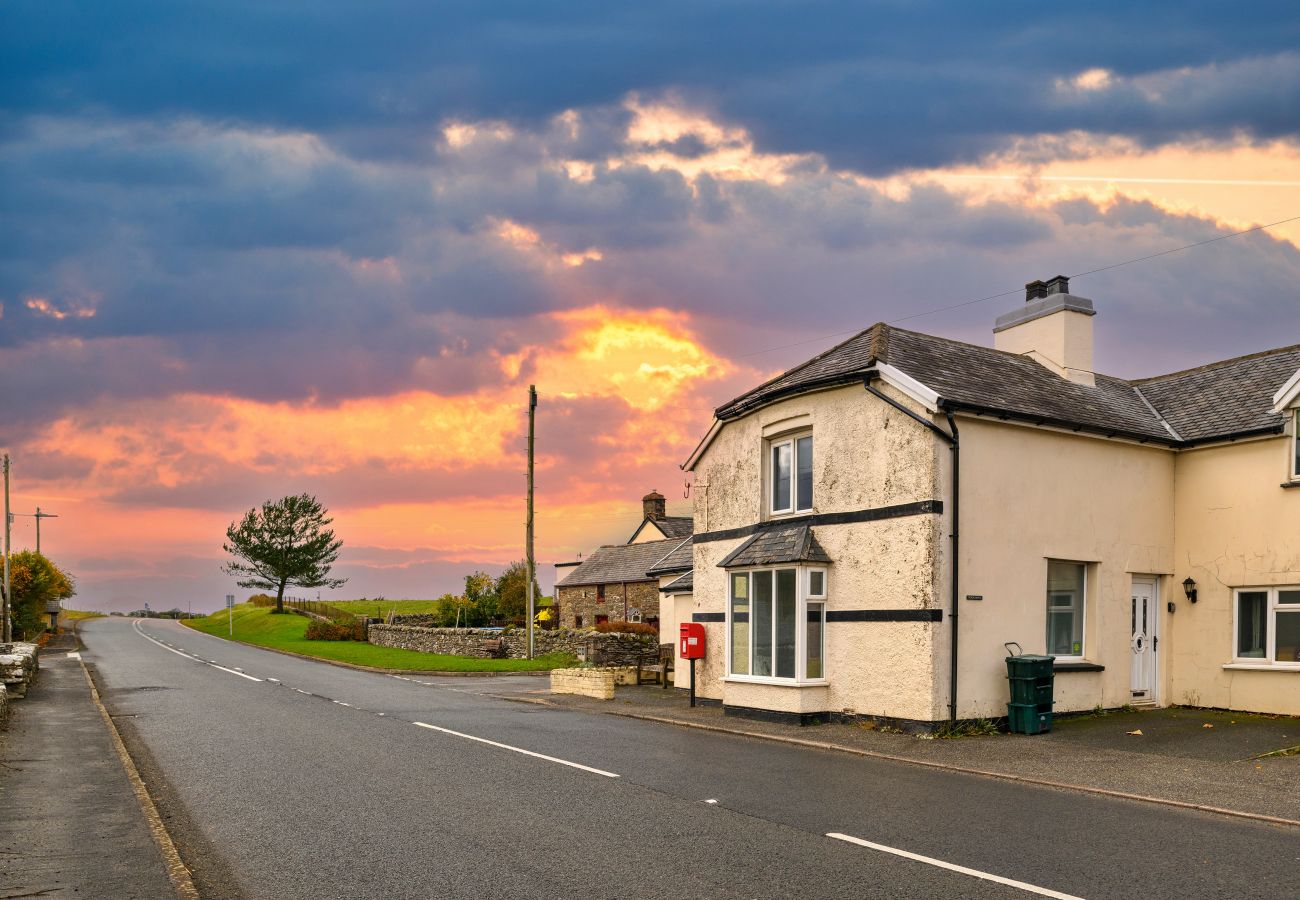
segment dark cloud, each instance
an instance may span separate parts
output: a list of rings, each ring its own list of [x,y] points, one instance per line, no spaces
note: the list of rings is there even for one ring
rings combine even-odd
[[[14,115],[100,111],[127,118],[188,117],[336,136],[354,152],[419,159],[429,154],[429,126],[446,118],[500,119],[533,126],[566,109],[609,108],[630,91],[679,94],[708,104],[752,130],[769,149],[821,152],[834,162],[876,172],[969,159],[1006,145],[1009,136],[1084,128],[1156,143],[1187,136],[1226,137],[1241,132],[1263,138],[1298,133],[1295,104],[1300,21],[1292,3],[1268,2],[1243,10],[1205,2],[1181,4],[1175,13],[1161,5],[1112,2],[1069,6],[826,2],[810,4],[668,2],[653,5],[377,2],[362,8],[347,3],[128,3],[97,11],[66,1],[12,5],[0,45],[0,103]],[[1118,89],[1070,102],[1055,84],[1093,66],[1111,69],[1125,80]],[[1130,85],[1142,77],[1158,77],[1157,91]],[[599,128],[586,134],[599,150]]]

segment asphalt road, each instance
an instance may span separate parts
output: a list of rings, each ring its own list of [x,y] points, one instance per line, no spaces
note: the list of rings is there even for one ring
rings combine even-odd
[[[82,635],[105,696],[206,895],[255,898],[478,897],[1052,897],[1124,898],[1295,897],[1300,869],[1300,831],[1266,825],[650,723],[492,699],[484,693],[541,687],[537,679],[402,678],[352,671],[230,643],[161,620],[100,619],[83,624]]]

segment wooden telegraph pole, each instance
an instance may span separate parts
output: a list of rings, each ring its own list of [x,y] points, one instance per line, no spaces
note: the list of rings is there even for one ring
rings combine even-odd
[[[537,397],[535,385],[529,385],[528,415],[527,472],[527,520],[526,524],[527,612],[528,658],[533,658],[535,651],[534,635],[535,599],[534,594],[535,572],[534,545],[534,459],[535,437],[535,412],[537,404]]]

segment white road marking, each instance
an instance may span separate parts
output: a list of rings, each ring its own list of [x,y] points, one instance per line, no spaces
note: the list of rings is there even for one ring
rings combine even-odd
[[[74,651],[67,653],[66,658],[71,659],[81,659],[81,653]]]
[[[474,741],[574,768],[610,778],[619,778],[618,774],[550,756],[510,745],[455,731],[445,728],[417,721],[412,723],[416,726],[463,738]]]
[[[1008,886],[1031,893],[1060,900],[1084,900],[1076,895],[1071,895],[958,865],[869,841],[842,833],[827,833],[827,837],[959,873]]]
[[[703,801],[705,804],[714,805],[718,804],[719,801],[716,799],[707,799]]]
[[[218,665],[214,663],[180,651],[146,634],[140,627],[140,619],[133,620],[133,629],[141,636],[164,649],[191,660],[199,662],[225,672],[256,682],[261,682],[262,679]]]
[[[280,680],[272,677],[267,677],[266,680],[270,682],[277,683],[281,683]]]

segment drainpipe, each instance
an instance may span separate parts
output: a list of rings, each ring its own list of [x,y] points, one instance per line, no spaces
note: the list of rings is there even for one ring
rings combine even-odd
[[[887,395],[874,386],[873,382],[880,376],[873,371],[867,373],[864,380],[865,390],[936,434],[948,445],[950,452],[952,480],[952,500],[951,504],[952,528],[950,535],[951,575],[950,584],[950,620],[951,624],[949,721],[957,721],[958,663],[959,568],[960,456],[959,431],[952,412],[944,409],[951,432],[946,432],[932,421],[920,415]]]
[[[952,486],[952,527],[950,536],[951,560],[951,612],[950,683],[950,721],[957,722],[959,611],[959,574],[960,486],[960,453],[959,430],[952,411],[945,409],[951,435],[950,448]]]

